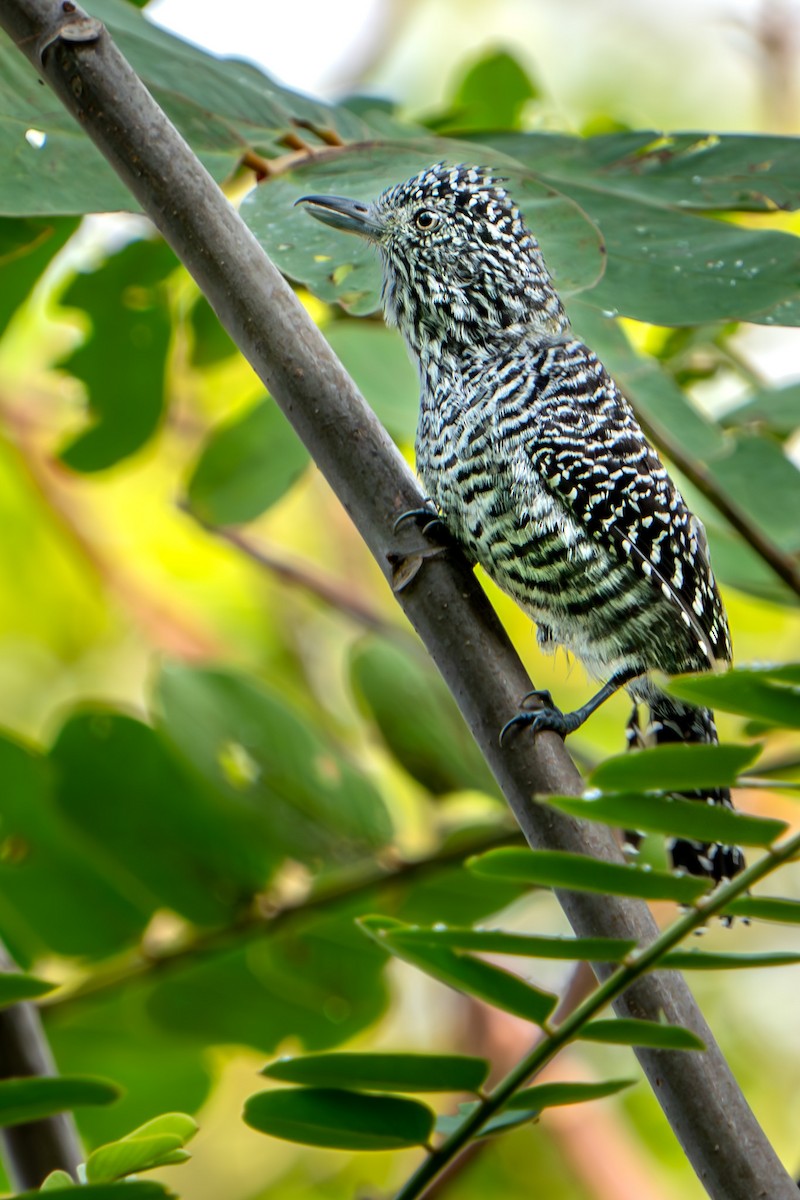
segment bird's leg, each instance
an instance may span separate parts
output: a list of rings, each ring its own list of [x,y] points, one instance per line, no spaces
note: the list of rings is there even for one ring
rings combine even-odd
[[[555,732],[564,737],[578,729],[595,710],[638,674],[634,671],[620,671],[615,674],[598,692],[579,708],[569,713],[562,712],[553,702],[550,692],[546,690],[537,690],[529,693],[522,699],[520,711],[506,723],[500,734],[500,744],[504,744],[510,735],[523,727],[529,727],[534,734],[547,730]],[[534,699],[541,705],[533,710],[526,707]]]

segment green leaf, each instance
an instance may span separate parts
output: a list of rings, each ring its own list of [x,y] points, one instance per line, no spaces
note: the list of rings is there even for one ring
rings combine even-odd
[[[139,1137],[129,1136],[122,1140],[102,1146],[90,1154],[86,1164],[87,1178],[90,1183],[111,1182],[136,1172],[154,1168],[163,1164],[164,1158],[182,1146],[179,1135],[161,1134],[148,1137]]]
[[[575,201],[603,233],[608,251],[607,269],[590,296],[594,306],[655,324],[681,326],[738,319],[795,325],[800,318],[793,236],[773,230],[752,229],[697,214],[769,208],[759,184],[769,187],[768,172],[760,170],[767,144],[788,162],[789,147],[780,140],[693,135],[679,144],[676,157],[683,157],[683,168],[674,174],[670,194],[662,194],[654,180],[652,163],[660,154],[669,159],[673,149],[659,135],[636,134],[577,140],[542,134],[492,134],[488,139],[494,149],[525,164],[539,179]],[[711,196],[726,197],[723,204],[710,204]],[[723,179],[717,180],[715,163],[719,162]],[[786,190],[782,180],[776,190]]]
[[[507,1110],[529,1110],[540,1112],[545,1108],[586,1102],[607,1097],[635,1085],[636,1080],[619,1079],[593,1083],[580,1082],[550,1083],[537,1085],[517,1091],[503,1107]]]
[[[285,1082],[386,1091],[436,1092],[441,1091],[479,1091],[488,1074],[490,1063],[480,1058],[446,1054],[356,1053],[333,1053],[280,1059],[261,1070],[262,1075]]]
[[[202,369],[215,365],[239,353],[236,345],[223,327],[211,306],[202,293],[197,299],[189,314],[189,322],[192,333],[192,341],[190,360],[192,367]]]
[[[401,927],[391,931],[394,944],[411,946],[420,945],[443,946],[458,950],[472,950],[490,953],[575,961],[618,962],[637,945],[635,940],[598,937],[594,938],[555,937],[512,933],[499,930],[478,929],[459,927],[444,927],[438,925],[433,927]]]
[[[428,659],[421,656],[412,644],[397,645],[387,639],[370,636],[359,640],[351,655],[351,673],[355,692],[374,719],[389,750],[406,771],[436,795],[463,789],[481,789],[492,795],[498,795],[497,786],[451,694]]]
[[[648,749],[614,756],[604,761],[590,773],[589,784],[607,791],[629,792],[650,790],[671,791],[685,791],[709,787],[734,785],[739,774],[757,759],[761,751],[761,746],[677,744],[656,746]]]
[[[536,1120],[540,1114],[536,1111],[513,1112],[504,1110],[491,1117],[481,1128],[475,1136],[479,1138],[487,1137],[502,1133]],[[465,1119],[478,1107],[476,1102],[458,1104],[458,1115],[438,1115],[436,1122],[436,1132],[447,1138],[459,1128]]]
[[[91,331],[84,343],[59,364],[86,385],[91,424],[61,450],[60,457],[68,467],[81,472],[94,472],[108,468],[141,448],[156,430],[160,422],[165,401],[166,357],[171,335],[171,322],[163,281],[178,265],[172,250],[161,241],[136,241],[105,261],[98,270],[78,276],[62,296],[62,304],[83,309],[91,321]]]
[[[800,552],[800,532],[795,515],[800,508],[800,473],[779,442],[758,432],[738,432],[728,439],[725,453],[717,456],[708,464],[715,481],[748,517],[767,530],[778,547],[791,555]]]
[[[524,105],[539,95],[539,90],[514,56],[505,51],[492,51],[486,54],[467,71],[455,91],[452,101],[452,109],[447,124],[461,130],[513,129],[518,127]]]
[[[389,1000],[384,976],[385,958],[355,925],[354,918],[363,911],[364,896],[316,911],[282,932],[277,928],[268,939],[252,940],[226,953],[210,956],[158,980],[147,1005],[149,1017],[174,1041],[185,1042],[190,1039],[197,1050],[210,1044],[251,1046],[263,1054],[271,1056],[288,1037],[312,1051],[328,1050],[359,1034],[382,1016]]]
[[[68,1173],[61,1170],[55,1170],[49,1174],[41,1186],[40,1192],[56,1190],[60,1190],[64,1188],[73,1188],[77,1186]]]
[[[260,830],[257,819],[189,773],[160,735],[142,722],[109,710],[84,711],[70,719],[59,734],[50,755],[58,778],[58,807],[87,845],[94,846],[97,861],[109,861],[113,873],[126,879],[126,890],[151,911],[161,907],[171,908],[199,924],[212,924],[231,918],[267,878],[274,862],[258,837]]]
[[[692,949],[687,951],[671,951],[662,958],[659,965],[680,970],[717,970],[740,969],[793,965],[800,963],[800,954],[785,952],[745,953],[741,954],[722,952],[706,952]]]
[[[278,85],[254,65],[236,59],[216,57],[159,28],[124,0],[93,0],[92,13],[106,24],[119,49],[218,182],[230,175],[249,146],[272,157],[286,151],[281,139],[297,131],[295,120],[311,125],[305,135],[313,146],[324,144],[313,129],[332,129],[343,139],[362,140],[372,132],[368,124],[344,107],[329,106]],[[35,72],[4,34],[0,36],[0,160],[6,165],[0,180],[0,213],[19,215],[129,210],[136,207],[130,194],[80,126],[39,83]],[[46,142],[38,149],[26,143],[25,132],[31,128],[46,133]]]
[[[209,1039],[195,1037],[192,1022],[186,1020],[180,1031],[161,1029],[150,1010],[153,987],[142,981],[136,986],[112,989],[45,1013],[47,1032],[57,1062],[64,1074],[104,1073],[124,1088],[124,1095],[112,1106],[80,1110],[81,1132],[93,1148],[115,1140],[141,1126],[144,1132],[181,1132],[175,1127],[150,1129],[151,1115],[165,1109],[197,1112],[210,1096],[214,1070],[208,1052]],[[199,991],[193,996],[191,1014],[196,1020],[218,1001]]]
[[[6,1007],[24,1001],[34,1000],[52,991],[57,985],[49,983],[33,976],[15,972],[0,972],[0,1008]]]
[[[756,817],[704,802],[665,797],[651,793],[646,795],[610,794],[596,798],[546,797],[547,803],[578,818],[598,821],[618,827],[636,829],[703,841],[762,846],[770,846],[787,828],[786,823],[778,820]]]
[[[381,323],[340,318],[323,326],[326,338],[370,406],[396,442],[406,445],[414,444],[419,402],[419,380],[400,335]]]
[[[185,1113],[179,1112],[172,1112],[162,1114],[148,1121],[125,1136],[131,1139],[165,1135],[179,1138],[182,1146],[192,1140],[200,1128],[194,1118]]]
[[[365,1094],[337,1088],[286,1088],[256,1094],[247,1100],[243,1113],[245,1122],[254,1129],[272,1136],[303,1144],[358,1151],[392,1150],[426,1144],[433,1130],[434,1113],[419,1102],[399,1097]]]
[[[756,389],[746,395],[738,406],[724,414],[721,420],[726,427],[733,428],[744,426],[763,426],[780,435],[787,436],[800,426],[800,384],[790,384],[779,387]]]
[[[221,525],[245,523],[256,518],[285,495],[310,462],[308,452],[274,401],[266,398],[248,411],[214,430],[203,447],[188,484],[188,497],[191,508],[203,522]]]
[[[602,862],[586,856],[556,851],[533,851],[510,848],[490,851],[469,861],[468,866],[479,874],[489,877],[524,882],[534,886],[632,896],[644,899],[670,899],[680,903],[691,904],[709,890],[709,881],[640,867]]]
[[[176,1200],[176,1194],[161,1184],[150,1181],[127,1181],[116,1183],[105,1183],[80,1187],[80,1200]],[[47,1189],[50,1195],[56,1197],[69,1189],[69,1200],[74,1200],[74,1184],[68,1188],[66,1184],[62,1187],[60,1184]],[[15,1194],[14,1200],[36,1200],[42,1194],[39,1189]]]
[[[347,147],[331,158],[292,171],[291,175],[277,177],[248,194],[241,206],[242,216],[281,271],[305,285],[324,302],[338,302],[355,316],[374,312],[380,307],[380,268],[374,251],[363,240],[333,231],[293,206],[300,197],[311,192],[344,195],[369,202],[387,188],[444,158],[455,163],[475,160],[475,149],[463,142],[426,138]],[[509,179],[509,188],[528,218],[543,247],[562,292],[574,292],[592,286],[603,271],[603,251],[597,229],[578,206],[537,181],[512,160],[503,160],[493,153],[492,160]]]
[[[686,1028],[647,1020],[627,1019],[593,1020],[581,1028],[578,1036],[580,1040],[613,1044],[646,1046],[652,1048],[682,1050],[705,1050],[705,1045],[698,1036]]]
[[[78,1076],[56,1076],[50,1077],[14,1078],[0,1081],[0,1127],[22,1124],[75,1108],[90,1105],[107,1105],[119,1098],[120,1090],[116,1085],[104,1080]]]
[[[740,668],[718,675],[688,675],[675,677],[666,687],[669,692],[694,704],[705,705],[783,727],[800,728],[800,688],[794,674],[798,669],[798,664],[787,664],[786,667],[777,665],[760,668]]]
[[[250,816],[258,851],[276,857],[284,854],[318,867],[320,860],[340,864],[362,857],[388,841],[392,829],[384,802],[372,782],[349,761],[332,738],[322,735],[307,718],[292,710],[278,692],[267,688],[254,679],[231,671],[197,670],[170,664],[163,669],[158,686],[158,701],[163,713],[160,726],[187,762],[234,806]]]
[[[52,802],[52,775],[42,757],[0,736],[0,821],[2,825],[4,853],[0,858],[0,932],[14,955],[23,962],[49,951],[64,955],[97,956],[117,952],[138,937],[150,914],[93,855]]]
[[[379,916],[360,918],[359,924],[375,941],[389,952],[407,961],[448,986],[540,1025],[546,1021],[556,1005],[557,997],[524,981],[517,976],[469,955],[458,954],[445,947],[422,945],[409,946],[394,938],[399,928],[398,923]]]
[[[725,909],[723,915],[733,915],[745,918],[792,924],[800,924],[800,901],[783,899],[776,897],[751,897],[745,896],[731,902]]]
[[[77,221],[32,218],[0,219],[0,335],[4,333],[14,314],[28,296],[45,269],[71,236],[77,227]]]
[[[682,210],[716,213],[723,210],[770,212],[776,209],[793,210],[800,206],[800,183],[795,138],[769,135],[680,133],[666,136],[653,130],[629,130],[583,138],[561,133],[533,133],[510,139],[513,146],[528,146],[519,156],[547,178],[565,185],[576,179],[608,192]],[[494,138],[493,143],[506,144],[506,139]]]

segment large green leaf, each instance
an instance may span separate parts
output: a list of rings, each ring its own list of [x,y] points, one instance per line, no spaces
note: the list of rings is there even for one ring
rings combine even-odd
[[[368,916],[359,921],[363,929],[389,952],[419,968],[446,985],[540,1025],[547,1020],[557,1002],[556,996],[535,987],[515,975],[467,954],[456,953],[448,948],[426,944],[409,945],[392,936],[401,929],[399,924],[380,916]]]
[[[0,736],[0,810],[4,852],[0,859],[0,933],[17,959],[25,963],[48,950],[63,955],[99,956],[114,952],[136,939],[148,919],[148,908],[119,885],[112,868],[92,854],[52,802],[52,777],[46,763],[32,752]]]
[[[378,1096],[335,1088],[287,1088],[255,1094],[247,1100],[243,1113],[245,1122],[253,1128],[275,1137],[308,1145],[360,1151],[394,1150],[427,1143],[434,1126],[434,1114],[428,1107],[416,1101],[394,1096]]]
[[[188,669],[173,664],[163,669],[157,690],[162,728],[184,758],[235,805],[256,817],[269,854],[288,854],[305,862],[344,862],[364,855],[387,841],[392,831],[383,801],[371,782],[350,763],[330,738],[324,736],[287,706],[282,698],[253,679],[233,672]]]
[[[309,454],[274,401],[266,399],[258,403],[243,416],[239,416],[214,430],[205,444],[188,483],[188,497],[191,508],[203,522],[221,525],[244,523],[254,519],[278,501],[289,489],[309,463]]]
[[[380,272],[375,251],[362,239],[330,230],[293,205],[301,196],[310,192],[340,194],[370,202],[386,188],[444,158],[457,163],[472,153],[471,148],[458,142],[417,139],[400,142],[347,147],[309,167],[299,167],[289,175],[272,179],[246,196],[241,209],[243,217],[282,271],[307,286],[324,301],[337,301],[354,314],[374,313],[380,302]],[[576,204],[537,182],[510,159],[501,164],[516,198],[539,236],[562,291],[573,292],[592,286],[603,270],[602,246],[595,227]]]
[[[168,1109],[196,1112],[207,1099],[211,1088],[213,1067],[207,1051],[208,1039],[193,1037],[191,1028],[162,1030],[152,1019],[146,1005],[151,989],[146,973],[142,981],[128,980],[124,986],[68,1003],[43,1008],[46,1032],[59,1066],[66,1073],[87,1072],[109,1074],[124,1090],[121,1099],[112,1106],[82,1109],[79,1115],[80,1131],[92,1147],[117,1140],[143,1125],[145,1132],[176,1132],[175,1127],[149,1129],[147,1123]],[[197,993],[192,1000],[192,1013],[202,1013],[205,1006],[220,1006],[220,993],[214,995]]]
[[[595,798],[547,797],[547,802],[562,811],[583,819],[595,820],[621,828],[637,829],[704,841],[761,846],[770,846],[787,828],[787,823],[778,820],[750,816],[719,805],[654,795],[608,794]]]
[[[83,382],[87,390],[91,424],[61,450],[61,459],[74,470],[85,472],[102,471],[141,448],[157,429],[165,402],[165,379],[166,357],[171,335],[171,322],[163,280],[177,266],[173,252],[161,241],[135,241],[105,261],[96,271],[78,275],[62,296],[63,304],[85,310],[92,327],[86,341],[59,364]]]
[[[721,675],[683,676],[673,679],[667,688],[671,693],[695,704],[718,708],[767,723],[792,728],[800,728],[800,664],[778,665],[758,668],[740,668]]]
[[[534,886],[632,896],[644,899],[668,899],[690,905],[709,889],[709,881],[636,866],[607,863],[586,856],[556,851],[533,851],[510,848],[490,851],[470,861],[470,868],[487,877],[524,881]]]
[[[273,849],[259,837],[263,826],[253,815],[186,770],[159,734],[138,720],[102,708],[72,717],[60,732],[51,754],[58,782],[56,794],[59,808],[87,845],[94,846],[98,861],[108,861],[124,890],[152,911],[160,907],[169,907],[200,924],[212,924],[231,918],[266,880],[275,862]]]
[[[383,976],[385,959],[354,925],[354,907],[344,905],[336,915],[311,917],[294,933],[275,933],[268,939],[255,940],[238,948],[197,962],[157,981],[148,1004],[149,1016],[174,1039],[192,1040],[198,1049],[209,1044],[248,1045],[269,1056],[288,1038],[312,1051],[327,1050],[358,1034],[383,1014],[388,998]]]
[[[118,1099],[120,1091],[116,1085],[104,1080],[78,1076],[16,1078],[0,1080],[0,1128],[34,1121],[61,1112],[88,1105],[107,1105]]]
[[[332,129],[340,138],[362,140],[370,131],[366,123],[346,108],[336,108],[283,88],[254,66],[242,61],[220,59],[162,30],[124,0],[93,0],[90,11],[107,25],[118,46],[210,172],[219,182],[229,176],[248,147],[267,154],[285,154],[284,137],[301,132],[311,145],[322,146],[325,140],[312,131]],[[135,201],[79,125],[40,84],[33,69],[5,35],[0,35],[0,153],[4,166],[0,187],[0,213],[19,215],[62,213],[68,214],[136,208]],[[30,129],[46,134],[42,146],[30,145],[24,135]]]
[[[566,187],[576,180],[608,194],[684,210],[715,213],[724,210],[759,211],[792,210],[800,206],[800,177],[796,138],[764,135],[711,135],[689,132],[665,136],[659,132],[642,130],[611,133],[586,138],[554,133],[535,133],[508,137],[493,135],[492,143],[523,160],[544,177]]]
[[[635,791],[642,790],[683,791],[709,787],[734,785],[739,774],[753,763],[760,754],[761,746],[680,744],[656,746],[642,751],[614,756],[599,764],[589,775],[589,784],[608,791]]]
[[[789,194],[791,207],[797,204],[797,171],[792,159],[794,139],[688,135],[676,146],[666,146],[653,135],[637,133],[581,141],[539,134],[490,135],[492,148],[518,159],[540,178],[577,202],[602,231],[608,251],[608,267],[590,299],[598,307],[663,325],[687,325],[718,320],[740,319],[796,325],[800,319],[800,307],[795,301],[800,273],[800,255],[795,237],[775,231],[747,229],[695,213],[771,208],[773,189],[782,208]]]
[[[261,1073],[269,1078],[292,1083],[385,1091],[418,1092],[463,1091],[477,1092],[484,1083],[489,1071],[489,1064],[485,1059],[447,1054],[391,1053],[349,1053],[342,1052],[279,1059],[265,1067]]]
[[[419,654],[411,642],[400,646],[384,638],[367,637],[357,643],[351,655],[351,673],[356,692],[374,719],[386,744],[399,763],[415,778],[435,794],[464,789],[479,789],[497,795],[497,786],[449,691],[430,662]]]

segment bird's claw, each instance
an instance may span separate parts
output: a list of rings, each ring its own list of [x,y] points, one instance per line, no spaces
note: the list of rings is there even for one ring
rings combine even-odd
[[[539,733],[547,731],[555,732],[563,738],[578,728],[581,722],[579,716],[574,713],[563,713],[553,702],[549,690],[529,692],[522,700],[520,711],[505,724],[500,733],[500,745],[504,746],[511,735],[516,734],[523,727],[529,728],[535,737]],[[527,706],[534,700],[540,701],[541,707],[532,709]]]
[[[395,520],[393,526],[393,533],[397,533],[403,525],[412,522],[427,536],[432,528],[445,529],[444,524],[437,512],[427,506],[402,512]]]

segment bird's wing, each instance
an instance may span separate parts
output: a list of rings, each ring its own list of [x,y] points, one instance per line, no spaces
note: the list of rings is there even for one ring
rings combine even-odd
[[[658,457],[647,442],[631,408],[593,353],[577,341],[552,349],[540,363],[534,402],[540,413],[525,447],[541,483],[592,537],[625,555],[676,607],[711,667],[730,660],[731,650],[727,623],[708,559],[704,528],[689,510]]]

